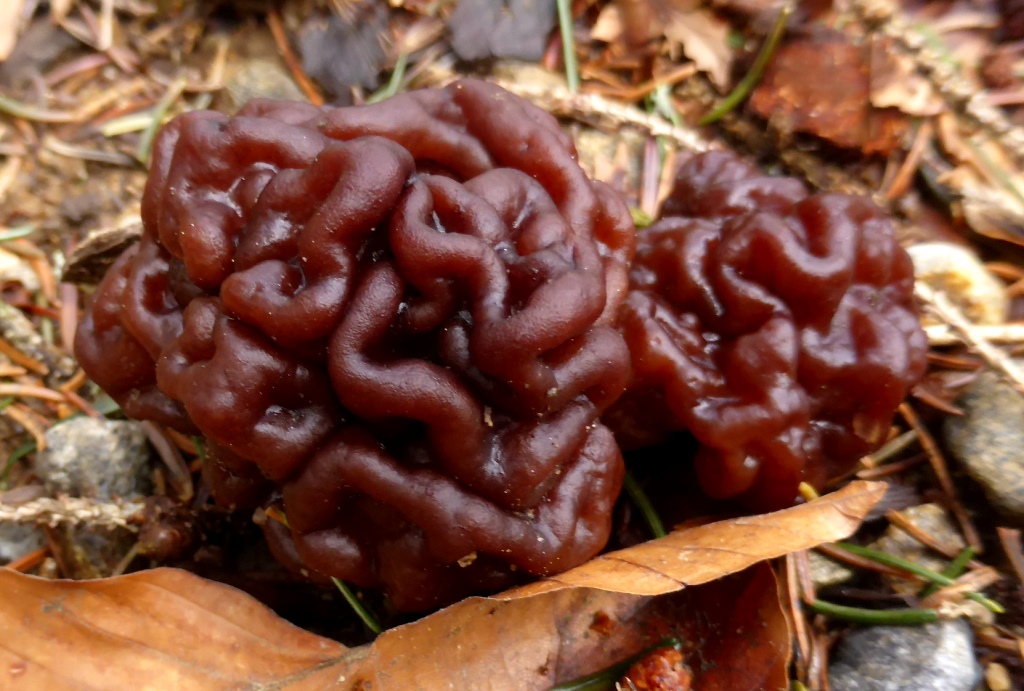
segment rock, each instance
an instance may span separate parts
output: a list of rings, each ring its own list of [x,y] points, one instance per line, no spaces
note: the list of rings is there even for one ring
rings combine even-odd
[[[1020,424],[1024,416],[1024,398],[994,372],[984,372],[972,383],[957,403],[965,413],[962,417],[950,416],[945,417],[944,434],[951,453],[983,488],[989,500],[997,510],[1019,523],[1024,523],[1024,425]]]
[[[13,523],[0,523],[0,564],[6,564],[42,547],[45,543],[44,537],[38,526]]]
[[[305,97],[293,80],[287,70],[278,59],[253,58],[238,65],[225,85],[234,110],[240,108],[252,99],[258,98],[303,101]]]
[[[832,691],[971,691],[982,679],[982,670],[975,656],[972,629],[963,620],[948,620],[917,627],[901,627],[879,626],[859,629],[846,636],[834,653],[829,672]]]
[[[150,491],[150,455],[145,435],[139,423],[81,417],[51,427],[46,433],[47,449],[37,457],[34,469],[50,492],[107,501],[141,497]],[[135,542],[135,536],[126,529],[110,530],[83,525],[62,525],[53,529],[52,534],[59,547],[66,576],[76,579],[85,579],[109,576]]]
[[[898,527],[891,525],[882,537],[874,543],[873,547],[887,553],[936,571],[942,571],[949,562]],[[966,545],[946,511],[937,504],[922,504],[899,512],[908,522],[934,537],[941,543],[957,550],[962,550]],[[921,583],[900,578],[887,579],[896,591],[902,594],[916,593],[922,588]]]
[[[51,493],[109,501],[118,498],[136,498],[149,492],[150,487],[149,470],[149,451],[145,434],[138,422],[114,421],[81,417],[51,427],[46,433],[47,449],[36,459],[35,470]]]
[[[951,301],[964,312],[968,319],[977,324],[1002,324],[1008,319],[1009,301],[1004,284],[986,269],[975,253],[960,245],[943,242],[931,242],[914,245],[908,248],[915,270],[915,277],[937,290],[945,292]]]
[[[223,101],[215,102],[219,109],[232,113],[254,98],[265,98],[303,101],[307,99],[296,84],[281,57],[271,33],[264,25],[245,25],[234,36],[225,61]]]
[[[460,0],[446,23],[452,36],[452,48],[461,60],[473,61],[490,58],[515,58],[528,61],[537,61],[541,59],[547,46],[548,36],[557,23],[555,0]]]
[[[344,15],[334,12],[326,16],[315,14],[302,24],[298,32],[298,46],[305,72],[322,86],[336,105],[349,105],[352,101],[351,87],[360,86],[371,92],[379,86],[379,77],[387,56],[381,37],[389,35],[387,6],[383,3],[351,3],[354,10]]]
[[[816,589],[822,589],[833,586],[840,585],[849,581],[854,577],[855,573],[852,569],[840,562],[811,549],[808,554],[810,577]]]

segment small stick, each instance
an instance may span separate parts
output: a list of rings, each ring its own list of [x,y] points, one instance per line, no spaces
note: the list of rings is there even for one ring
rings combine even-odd
[[[530,82],[518,82],[497,78],[494,83],[515,94],[530,100],[540,107],[560,116],[602,123],[615,127],[626,125],[637,127],[653,135],[666,137],[682,148],[692,152],[703,152],[716,147],[699,132],[685,127],[678,127],[659,115],[646,113],[630,105],[617,102],[595,94],[580,93],[575,94],[560,86],[541,85]]]
[[[812,645],[805,610],[799,605],[803,598],[800,589],[800,580],[797,574],[799,568],[794,554],[790,553],[785,556],[785,571],[788,603],[794,627],[798,651],[797,666],[798,678],[809,679],[809,668],[812,656],[811,649]]]
[[[890,458],[898,454],[912,444],[917,438],[917,431],[912,429],[888,441],[878,450],[862,459],[862,463],[869,468],[874,468],[882,464]]]
[[[153,109],[151,122],[142,133],[139,139],[135,155],[138,160],[145,165],[148,165],[154,138],[162,123],[163,119],[175,101],[179,98],[183,91],[186,83],[183,78],[178,78],[172,84],[164,95]]]
[[[169,439],[183,452],[193,456],[200,455],[199,445],[196,443],[195,439],[169,428],[165,428],[164,432]]]
[[[61,393],[39,386],[5,383],[0,383],[0,397],[9,396],[35,398],[63,404],[66,400],[65,396]]]
[[[42,362],[22,352],[4,338],[0,337],[0,353],[9,358],[13,362],[30,371],[42,376],[49,374],[49,368]]]
[[[71,378],[57,388],[63,393],[69,392],[75,392],[87,383],[88,378],[85,372],[82,368],[79,368]]]
[[[1016,322],[996,325],[971,325],[971,331],[977,337],[989,343],[1015,344],[1024,343],[1024,323]],[[956,345],[964,342],[964,338],[958,335],[954,328],[946,324],[924,326],[924,330],[931,346],[945,346]]]
[[[94,419],[102,419],[104,416],[87,401],[74,391],[64,391],[63,393],[67,401],[79,409],[84,414]]]
[[[16,404],[5,406],[1,413],[5,415],[25,429],[34,438],[38,452],[46,449],[46,445],[45,432],[30,415]]]
[[[895,475],[915,466],[919,466],[929,460],[927,454],[920,454],[903,461],[898,461],[894,463],[890,463],[874,468],[868,468],[857,473],[857,477],[862,480],[871,480],[891,475]]]
[[[655,538],[665,537],[667,533],[664,526],[651,503],[630,472],[626,471],[624,478],[624,488],[631,501],[637,507]]]
[[[918,431],[918,437],[921,442],[921,447],[925,449],[929,461],[943,491],[950,509],[961,527],[968,545],[974,548],[975,553],[981,554],[984,550],[978,530],[964,506],[960,501],[941,450],[932,435],[925,426],[921,424],[921,420],[908,403],[902,402],[898,408],[900,413],[909,426]]]
[[[62,349],[70,355],[73,351],[73,346],[78,323],[78,289],[74,284],[61,282],[58,287],[60,302],[59,308],[60,316],[59,323]]]
[[[44,256],[36,257],[29,256],[25,258],[26,262],[38,276],[40,284],[40,290],[46,301],[50,305],[54,304],[57,300],[57,282],[49,262]],[[29,242],[23,239],[22,242]]]
[[[909,579],[913,576],[907,571],[860,556],[828,544],[823,544],[815,548],[821,553],[831,558],[861,569],[867,570],[898,578]]]
[[[918,431],[920,444],[927,455],[932,468],[944,493],[949,507],[958,521],[967,543],[979,554],[983,552],[983,545],[977,530],[959,499],[945,460],[937,444],[929,431],[924,427],[916,413],[908,403],[904,402],[899,406],[898,410],[910,426]]]
[[[1002,546],[1019,580],[1024,584],[1024,548],[1022,548],[1021,535],[1021,530],[1002,527],[998,527],[997,532]]]
[[[690,78],[699,73],[696,65],[692,63],[686,63],[676,67],[668,72],[651,78],[635,86],[625,86],[621,87],[609,86],[599,83],[589,83],[583,86],[583,90],[588,93],[614,98],[620,101],[635,102],[644,98],[662,86],[671,86]]]
[[[25,160],[23,156],[19,155],[11,155],[7,161],[0,170],[0,202],[3,202],[6,197],[7,192],[16,179]]]
[[[39,565],[46,557],[50,551],[49,546],[43,546],[11,561],[3,567],[6,569],[23,573],[29,571]]]
[[[885,517],[892,524],[923,545],[941,554],[948,559],[954,559],[963,551],[941,543],[934,537],[910,521],[906,517],[894,510],[886,511]]]
[[[97,527],[118,527],[137,530],[130,522],[133,516],[143,509],[142,503],[108,503],[82,498],[62,497],[58,499],[44,497],[13,506],[0,503],[0,522],[33,523],[54,526],[61,524],[85,524]]]
[[[171,475],[172,483],[177,491],[179,499],[183,502],[191,500],[194,495],[194,488],[190,471],[177,447],[163,432],[156,424],[148,420],[140,423],[144,432]]]
[[[997,570],[991,567],[984,567],[970,571],[956,579],[952,584],[940,588],[926,595],[921,602],[922,607],[934,607],[938,608],[941,604],[952,600],[959,601],[964,597],[975,599],[977,592],[1001,580],[1002,576]]]
[[[324,100],[321,94],[302,68],[289,43],[279,13],[274,8],[267,12],[267,23],[282,58],[297,84],[312,105],[320,106],[324,104]]]
[[[888,188],[884,191],[883,196],[887,202],[891,202],[901,197],[909,188],[918,169],[922,158],[928,144],[934,136],[934,126],[931,120],[926,120],[918,128],[910,149]]]

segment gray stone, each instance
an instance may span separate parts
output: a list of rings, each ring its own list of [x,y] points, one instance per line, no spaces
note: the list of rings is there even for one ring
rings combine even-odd
[[[135,498],[148,493],[150,486],[149,451],[145,435],[139,423],[81,417],[51,427],[46,433],[47,449],[37,457],[34,469],[50,492],[107,501],[118,498]]]
[[[554,0],[460,0],[446,22],[452,38],[452,48],[460,59],[472,61],[490,58],[515,58],[528,61],[537,61],[542,58],[548,43],[548,37],[557,22],[557,8]]]
[[[226,89],[234,109],[238,109],[249,101],[256,98],[267,98],[285,100],[305,101],[305,97],[292,79],[286,68],[276,59],[253,58],[237,66],[226,83]]]
[[[937,504],[922,504],[899,512],[910,523],[935,538],[938,542],[956,550],[961,550],[967,545],[957,530],[946,510]],[[874,543],[873,547],[887,553],[936,571],[942,571],[949,561],[923,545],[910,535],[894,525],[890,525],[881,538]],[[916,593],[923,587],[921,583],[903,578],[887,578],[886,579],[896,591],[902,594]]]
[[[40,529],[34,525],[10,523],[0,523],[0,563],[6,564],[42,547],[45,543],[45,539]]]
[[[809,571],[812,582],[817,589],[822,589],[833,586],[840,585],[849,581],[854,577],[855,572],[843,563],[826,556],[811,549],[808,553]]]
[[[982,680],[982,669],[974,654],[972,629],[964,620],[948,620],[917,627],[893,627],[885,626],[862,628],[847,635],[836,650],[829,671],[831,688],[835,691],[971,691]]]
[[[967,471],[983,488],[989,500],[996,509],[1019,522],[1024,522],[1024,423],[1024,398],[993,372],[984,372],[968,389],[957,403],[966,413],[962,417],[946,416],[944,429],[945,437],[952,455],[963,464]]]

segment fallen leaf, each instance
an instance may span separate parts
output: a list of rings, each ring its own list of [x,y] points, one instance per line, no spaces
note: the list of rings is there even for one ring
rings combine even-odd
[[[61,280],[65,282],[88,285],[98,284],[110,266],[127,248],[141,237],[142,231],[141,219],[136,211],[125,214],[110,227],[96,229],[87,234],[72,252],[62,273]]]
[[[396,689],[425,688],[539,689],[589,673],[629,656],[671,632],[685,639],[684,653],[695,674],[696,689],[769,689],[784,685],[790,637],[771,568],[757,562],[848,536],[885,493],[885,484],[858,482],[809,504],[766,515],[738,518],[674,532],[664,538],[604,556],[553,579],[488,598],[470,598],[416,622],[384,632],[372,645],[353,650],[290,625],[241,591],[172,569],[158,569],[116,578],[83,582],[50,581],[0,570],[4,607],[0,609],[0,662],[24,689],[99,688],[270,688],[294,690],[348,688]]]
[[[100,688],[105,689],[198,689],[252,687],[274,683],[276,689],[327,688],[335,677],[331,668],[347,650],[344,646],[294,627],[242,592],[176,569],[155,569],[116,578],[88,581],[49,581],[0,568],[0,587],[4,604],[0,611],[0,669],[20,689]]]
[[[907,117],[894,108],[874,108],[869,101],[869,70],[867,49],[842,35],[831,35],[800,40],[781,46],[769,62],[761,81],[749,99],[749,107],[757,115],[767,119],[783,132],[801,132],[821,137],[841,147],[858,149],[867,154],[887,155],[897,149],[909,125]]]
[[[945,110],[945,102],[928,79],[918,73],[913,58],[896,50],[889,39],[872,40],[870,52],[870,103],[876,108],[893,107],[908,115],[925,117],[939,114]]]
[[[619,39],[623,32],[622,17],[618,5],[611,3],[602,8],[590,31],[591,39],[610,43]]]
[[[539,690],[591,674],[641,651],[671,635],[683,641],[682,651],[695,676],[693,687],[707,691],[752,691],[785,687],[790,654],[790,633],[773,570],[765,563],[709,584],[659,597],[636,596],[583,588],[573,588],[505,602],[474,597],[418,622],[387,631],[375,641],[363,657],[342,666],[341,678],[354,686],[386,691],[413,688],[473,688]],[[609,634],[594,629],[595,618],[608,618],[614,623]]]
[[[699,9],[691,12],[672,11],[669,15],[664,31],[666,38],[681,45],[683,53],[702,71],[707,72],[713,83],[722,88],[728,87],[730,70],[734,53],[728,44],[729,24],[706,10]]]
[[[625,549],[599,556],[587,563],[551,578],[514,589],[495,597],[504,599],[524,597],[569,587],[590,587],[641,595],[657,595],[709,582],[727,574],[738,572],[758,562],[840,539],[853,533],[865,515],[885,494],[885,484],[856,482],[837,492],[810,503],[767,514],[738,518],[673,532],[665,537]]]

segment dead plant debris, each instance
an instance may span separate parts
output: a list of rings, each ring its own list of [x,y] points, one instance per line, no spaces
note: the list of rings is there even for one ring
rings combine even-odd
[[[669,0],[294,0],[279,3],[173,0],[7,0],[0,9],[0,524],[42,527],[37,541],[0,569],[0,627],[9,643],[0,656],[22,688],[104,687],[275,688],[545,688],[593,677],[624,688],[744,689],[828,686],[830,650],[848,624],[911,623],[969,614],[989,678],[1024,674],[1024,565],[1020,535],[950,460],[941,431],[944,417],[963,414],[956,399],[987,368],[1024,390],[1019,358],[1024,351],[1024,68],[1019,4],[856,0],[850,3]],[[140,235],[138,212],[152,135],[176,113],[211,107],[231,113],[251,97],[304,98],[314,103],[363,103],[465,74],[483,75],[554,113],[575,133],[587,171],[629,196],[639,220],[654,218],[678,164],[692,153],[727,146],[822,189],[866,192],[892,213],[906,242],[953,241],[976,249],[1008,305],[1005,322],[975,324],[957,308],[957,284],[916,289],[929,320],[930,370],[879,451],[863,460],[854,485],[778,514],[713,520],[723,508],[700,504],[663,538],[653,540],[631,504],[620,505],[619,549],[561,575],[488,598],[472,598],[415,621],[402,620],[375,593],[350,593],[387,628],[374,642],[339,594],[311,587],[282,573],[252,539],[253,521],[275,520],[272,510],[253,517],[214,511],[200,476],[204,443],[150,424],[152,494],[143,501],[52,495],[34,471],[52,429],[78,417],[118,417],[117,407],[89,383],[70,355],[81,306],[110,262]],[[70,582],[81,546],[60,537],[72,528],[124,530],[132,538],[98,581]],[[864,550],[885,527],[884,516],[946,566],[932,588],[915,568]],[[907,520],[905,510],[931,501],[949,512],[965,551]],[[807,551],[818,546],[853,572],[852,587],[815,586]],[[653,513],[679,503],[682,484],[667,505],[657,479],[646,478]],[[969,609],[980,601],[1007,610],[985,619]],[[774,27],[782,27],[777,46],[757,64]],[[854,551],[829,544],[849,537]],[[300,625],[289,624],[257,598]]]

